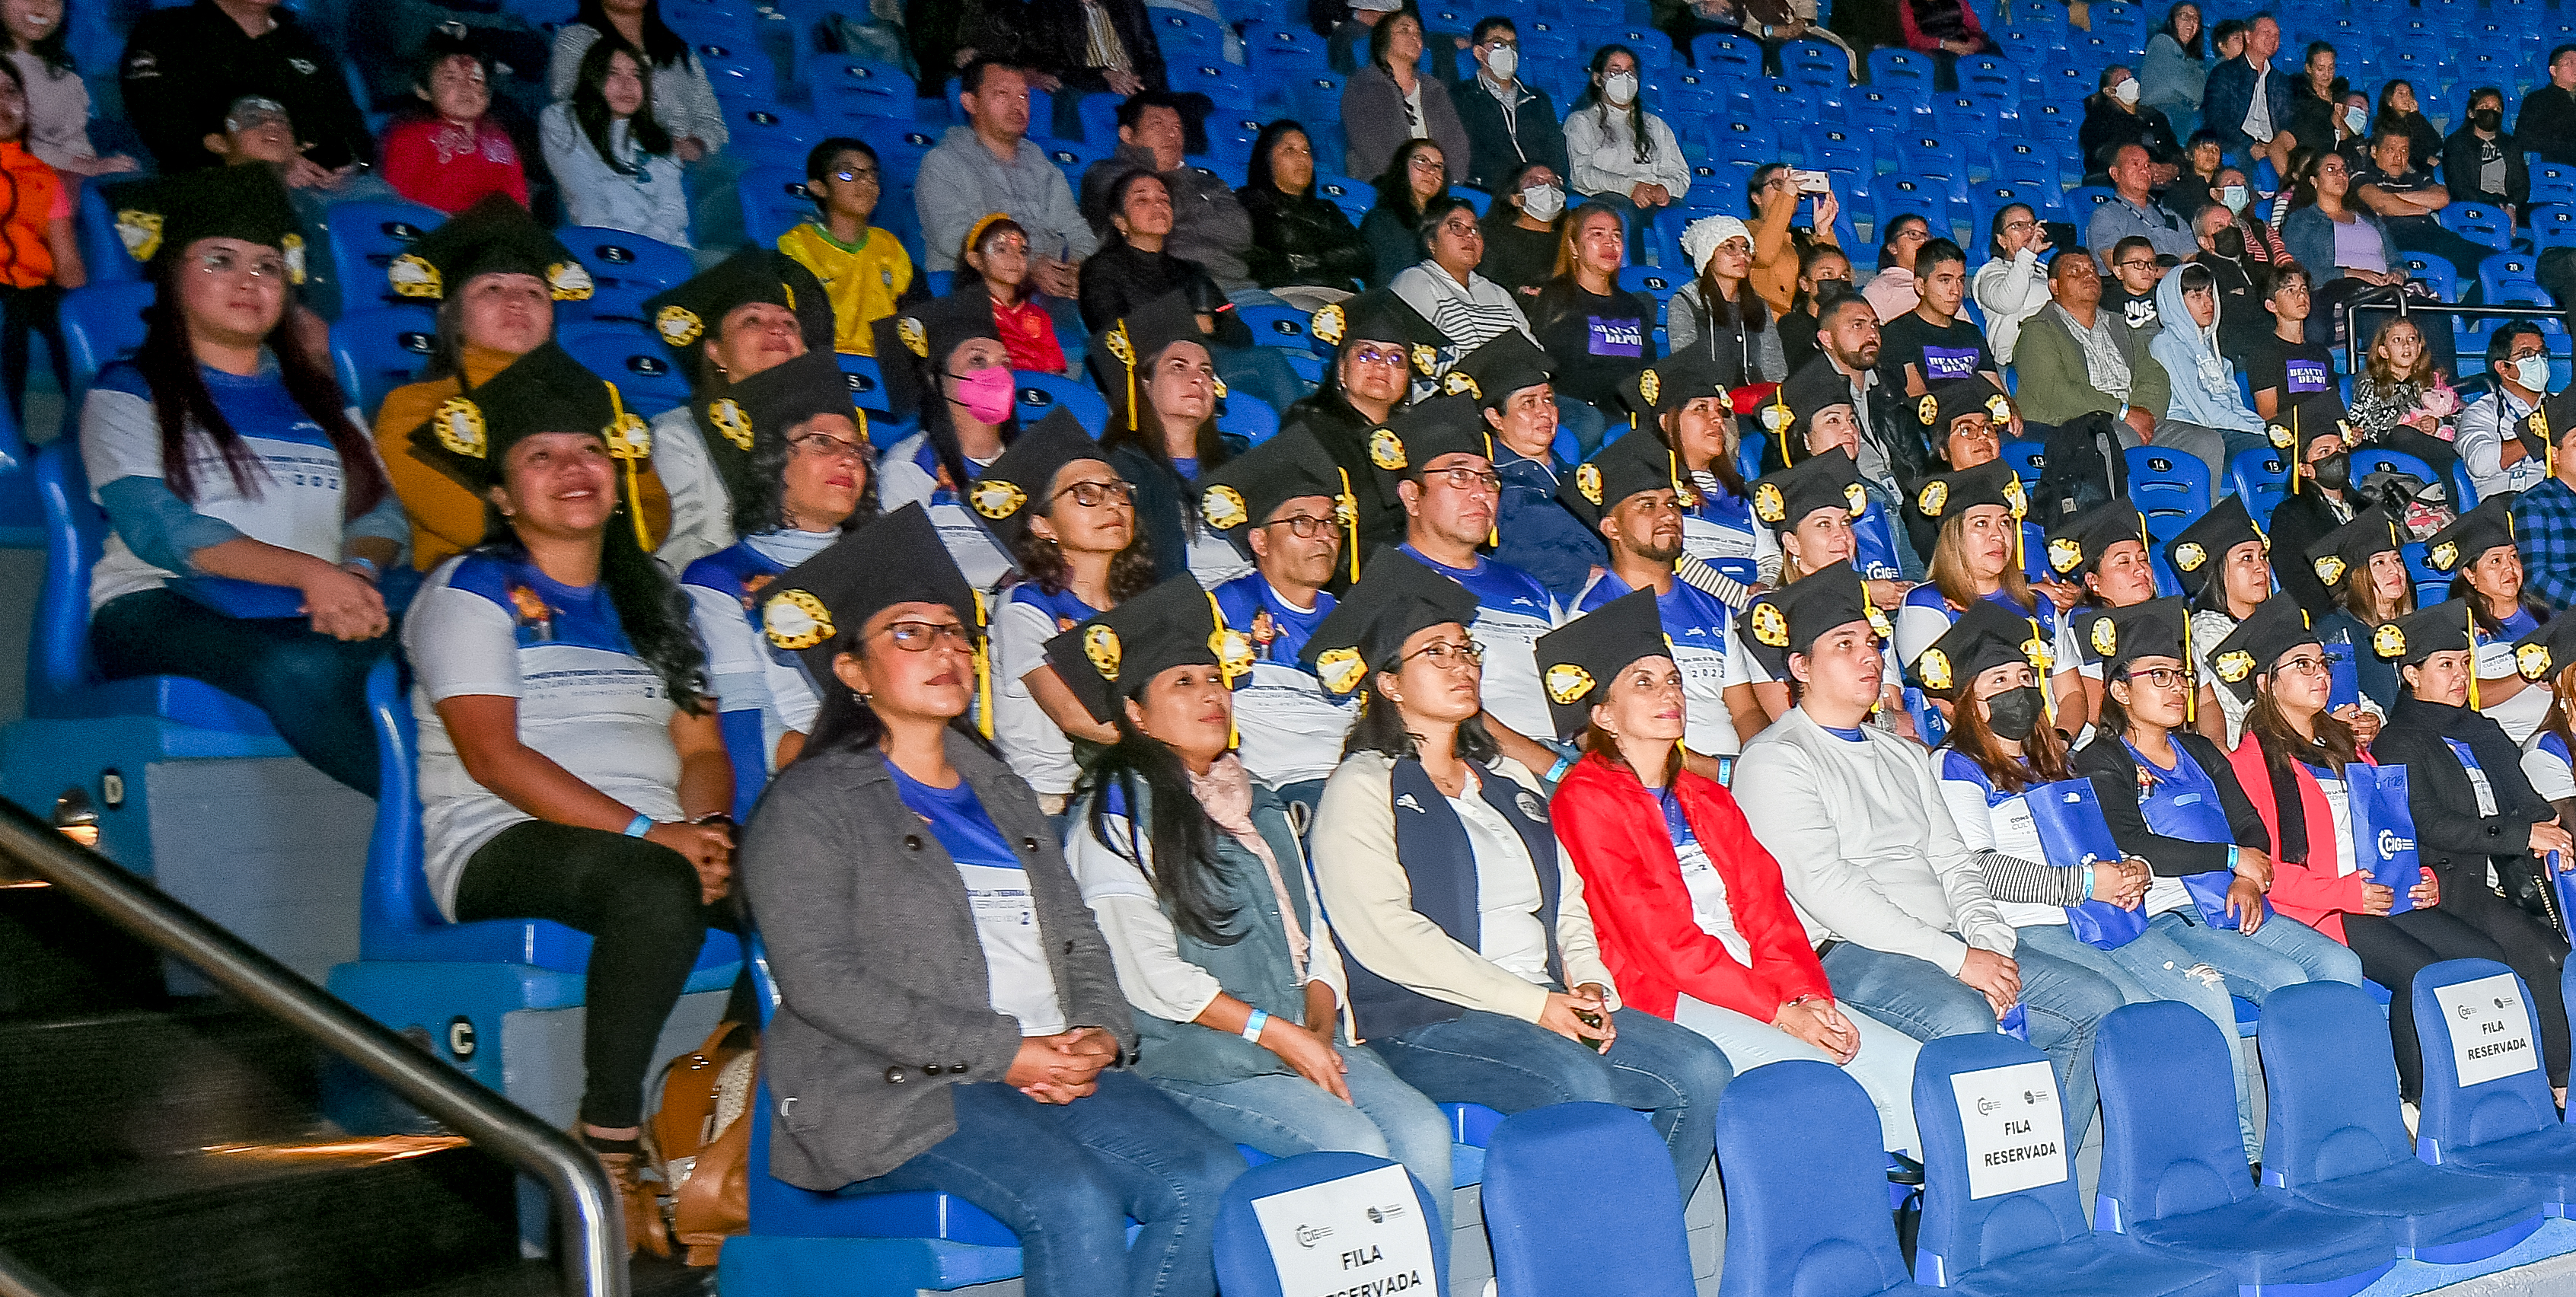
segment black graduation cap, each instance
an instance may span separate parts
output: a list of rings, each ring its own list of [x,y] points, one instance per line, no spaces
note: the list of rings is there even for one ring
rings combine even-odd
[[[1249,532],[1268,521],[1283,504],[1301,498],[1322,497],[1330,501],[1336,525],[1346,530],[1356,525],[1356,504],[1351,498],[1346,475],[1323,444],[1305,429],[1287,429],[1203,477],[1199,484],[1200,517],[1213,530],[1233,542],[1240,553],[1250,556]],[[1356,568],[1356,535],[1344,537]]]
[[[2563,613],[2517,640],[2515,647],[2516,670],[2527,680],[2537,682],[2546,678],[2554,671],[2576,662],[2576,614]]]
[[[1550,381],[1556,367],[1550,358],[1517,329],[1506,329],[1457,362],[1443,381],[1444,390],[1474,396],[1483,408],[1502,408],[1514,393]]]
[[[1956,419],[1981,413],[1997,424],[2007,423],[2011,415],[2010,399],[1998,388],[1980,375],[1946,382],[1916,401],[1916,416],[1928,431],[1928,440],[1936,447],[1943,445]]]
[[[2125,494],[2056,524],[2047,532],[2046,549],[2049,569],[2061,580],[2074,580],[2095,570],[2108,548],[2123,541],[2135,541],[2143,545],[2148,544],[2143,515]]]
[[[264,166],[204,168],[116,186],[105,195],[121,242],[134,259],[150,264],[164,254],[176,256],[195,240],[225,237],[280,250],[291,282],[300,285],[306,278],[307,244],[290,198],[275,172]]]
[[[865,415],[856,410],[834,356],[829,352],[807,352],[730,386],[724,395],[703,403],[705,422],[719,433],[706,447],[718,473],[724,478],[737,520],[758,520],[755,528],[736,527],[743,532],[781,526],[777,513],[782,484],[774,471],[767,480],[760,480],[757,468],[762,452],[781,443],[792,427],[821,414],[836,414],[852,419],[863,446],[868,443]],[[775,470],[784,468],[785,452],[779,451],[771,461]]]
[[[977,338],[1001,342],[994,320],[990,295],[979,282],[970,282],[965,291],[913,304],[873,323],[874,352],[880,363],[889,411],[899,418],[917,418],[927,401],[943,391],[938,381],[945,373],[958,346]]]
[[[2240,496],[2229,494],[2173,538],[2165,547],[2164,558],[2188,596],[2197,597],[2222,565],[2226,555],[2236,547],[2250,541],[2268,547],[2268,540],[2253,521]]]
[[[2558,442],[2572,428],[2576,428],[2576,385],[2545,397],[2535,409],[2516,424],[2515,433],[2532,456],[2542,459],[2550,475],[2555,476],[2555,453]]]
[[[2293,495],[2303,489],[2296,468],[2307,463],[2313,442],[2322,437],[2333,436],[2345,442],[2349,450],[2355,440],[2347,409],[2338,389],[2331,386],[2302,398],[2266,426],[2266,436],[2273,448],[2288,453],[2291,466],[2288,489]]]
[[[1956,621],[1909,665],[1909,673],[1924,690],[1950,696],[1962,695],[1980,673],[2008,663],[2027,662],[2044,680],[2049,673],[2051,648],[2034,619],[2017,615],[1993,600],[1974,599]]]
[[[2373,633],[2372,650],[2379,657],[2397,666],[2418,665],[2432,654],[2452,650],[2474,652],[2476,646],[2471,634],[2472,612],[2467,599],[2452,599],[2384,623]],[[2517,650],[2517,668],[2521,663]]]
[[[2489,497],[2427,540],[2427,559],[2434,569],[2447,575],[2454,574],[2474,564],[2490,549],[2515,546],[2510,505],[2516,494],[2508,492]]]
[[[1184,341],[1206,345],[1206,336],[1197,323],[1197,315],[1185,292],[1173,291],[1134,308],[1096,336],[1097,352],[1117,363],[1124,386],[1126,424],[1131,432],[1138,427],[1138,378],[1140,371],[1149,370],[1169,346]],[[1223,383],[1217,383],[1216,396],[1226,396]]]
[[[2152,599],[2122,608],[2088,611],[2079,616],[2074,629],[2079,643],[2103,664],[2105,680],[2118,675],[2130,662],[2147,657],[2168,657],[2188,663],[2186,643],[2188,611],[2184,600],[2177,596]]]
[[[1474,621],[1479,606],[1476,597],[1457,582],[1435,572],[1399,550],[1381,547],[1365,566],[1362,577],[1342,595],[1333,611],[1318,625],[1299,654],[1302,661],[1316,671],[1326,690],[1337,696],[1348,696],[1360,687],[1371,671],[1390,670],[1398,663],[1404,641],[1422,629],[1453,622],[1465,627]]]
[[[1406,346],[1415,373],[1426,379],[1438,373],[1441,352],[1455,344],[1390,289],[1374,289],[1316,310],[1309,320],[1309,335],[1337,349],[1350,339]]]
[[[544,432],[592,433],[603,437],[612,456],[633,465],[650,454],[649,425],[626,407],[614,385],[592,373],[551,340],[519,358],[471,394],[449,397],[408,439],[419,457],[476,493],[500,482],[509,449],[525,437]]]
[[[1790,448],[1804,449],[1804,431],[1791,438],[1791,430],[1811,426],[1819,413],[1835,406],[1854,406],[1850,381],[1827,357],[1817,356],[1778,387],[1771,402],[1758,411],[1763,428],[1781,441],[1784,461],[1793,462],[1799,457]]]
[[[2318,579],[2330,590],[2339,587],[2349,572],[2365,568],[2376,554],[2401,552],[2395,525],[2384,510],[2375,505],[2360,512],[2349,522],[2331,531],[2307,548],[2304,555]]]
[[[2027,494],[2011,463],[1998,459],[1976,467],[1928,476],[1916,492],[1911,505],[1918,514],[1937,522],[1963,514],[1968,509],[1989,504],[2007,509],[2016,521],[2023,517],[2027,508]]]
[[[1756,517],[1780,532],[1792,530],[1818,510],[1839,510],[1856,519],[1867,507],[1867,498],[1851,450],[1839,448],[1815,455],[1754,482],[1750,503]]]
[[[387,265],[387,282],[398,297],[435,303],[479,275],[497,273],[531,274],[545,282],[554,301],[585,301],[593,295],[594,281],[578,259],[511,197],[496,192],[430,230]]]
[[[696,391],[721,383],[721,378],[705,358],[703,343],[717,334],[727,314],[749,303],[769,303],[796,313],[807,352],[833,353],[836,339],[831,303],[817,278],[793,258],[772,249],[751,246],[642,303],[656,333]]]
[[[1680,410],[1694,400],[1710,396],[1732,400],[1725,373],[1713,360],[1694,349],[1689,355],[1654,362],[1622,382],[1618,391],[1634,415],[1649,420]]]
[[[968,503],[1010,551],[1014,549],[1033,512],[1044,509],[1057,474],[1069,464],[1091,459],[1107,464],[1106,454],[1069,411],[1059,406],[1012,442],[968,492]]]
[[[762,626],[772,646],[800,653],[813,680],[827,689],[833,680],[832,659],[842,649],[841,636],[855,634],[868,619],[886,607],[909,602],[943,603],[954,610],[972,638],[982,639],[984,616],[980,598],[949,554],[922,505],[916,502],[854,531],[762,587]]]
[[[1739,618],[1739,633],[1774,679],[1786,680],[1788,656],[1806,651],[1819,635],[1854,621],[1866,621],[1881,640],[1892,640],[1893,629],[1884,614],[1868,603],[1863,579],[1847,559],[1818,570],[1785,587],[1755,598]]]
[[[1124,700],[1135,697],[1162,671],[1185,665],[1219,665],[1229,686],[1249,673],[1254,654],[1250,639],[1241,631],[1227,629],[1212,598],[1194,577],[1184,574],[1168,580],[1050,639],[1045,650],[1059,677],[1097,722],[1112,723]]]
[[[1437,397],[1394,412],[1390,426],[1404,461],[1398,469],[1414,471],[1446,454],[1461,453],[1492,459],[1491,431],[1476,400],[1462,395]],[[1371,450],[1374,457],[1377,448],[1373,433]]]
[[[2281,658],[2300,645],[2320,642],[2296,596],[2276,591],[2217,645],[2210,659],[2212,673],[2244,702],[2254,698],[2256,677],[2268,673]]]
[[[1560,480],[1556,495],[1572,514],[1597,531],[1601,518],[1638,493],[1665,488],[1674,489],[1686,506],[1697,498],[1694,490],[1677,476],[1673,454],[1659,437],[1641,434],[1618,437]]]
[[[1558,739],[1571,739],[1585,730],[1598,690],[1634,662],[1651,656],[1670,656],[1674,650],[1662,627],[1656,593],[1650,588],[1640,588],[1619,597],[1536,640],[1535,655]]]

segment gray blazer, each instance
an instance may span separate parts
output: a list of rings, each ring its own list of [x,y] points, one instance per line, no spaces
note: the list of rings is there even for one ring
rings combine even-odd
[[[793,1185],[824,1192],[887,1173],[956,1130],[951,1085],[1002,1081],[1022,1041],[1017,1022],[991,1009],[987,968],[955,862],[927,826],[903,804],[880,753],[836,750],[809,753],[774,778],[744,833],[737,866],[783,1000],[764,1035],[762,1066],[775,1104],[770,1172]],[[1071,1024],[1107,1028],[1131,1054],[1137,1038],[1110,954],[1030,787],[964,736],[951,734],[947,752],[1005,839],[1018,844],[1050,964]]]
[[[1398,149],[1413,136],[1403,95],[1388,72],[1371,63],[1349,77],[1341,101],[1346,140],[1345,173],[1351,179],[1374,181],[1386,169]],[[1418,73],[1428,137],[1441,149],[1452,184],[1462,183],[1469,170],[1469,137],[1450,96],[1450,87],[1428,71]]]

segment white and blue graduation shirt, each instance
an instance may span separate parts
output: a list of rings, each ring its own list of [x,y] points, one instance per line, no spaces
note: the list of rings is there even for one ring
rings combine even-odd
[[[1972,852],[1989,850],[2037,864],[2049,863],[2024,794],[1999,791],[1974,760],[1946,745],[1936,752],[1940,789],[1967,849]],[[2067,910],[2059,905],[1996,901],[2003,918],[2016,928],[2068,923]]]
[[[2522,746],[2521,768],[2535,791],[2544,799],[2554,803],[2576,797],[2576,759],[2572,759],[2568,744],[2555,730],[2537,729]]]
[[[920,783],[889,761],[884,765],[907,809],[920,817],[952,859],[965,889],[987,971],[989,1004],[995,1011],[1015,1018],[1024,1036],[1054,1035],[1067,1029],[1064,1005],[1045,954],[1044,939],[1023,862],[1015,855],[969,783],[962,780],[947,790]]]
[[[1746,585],[1778,585],[1782,573],[1782,552],[1772,529],[1754,519],[1748,498],[1730,493],[1714,474],[1701,469],[1690,474],[1699,499],[1682,513],[1684,551]]]
[[[937,530],[943,544],[969,583],[979,590],[991,591],[1015,566],[1009,554],[951,488],[939,482],[943,467],[925,432],[917,432],[897,442],[882,455],[877,464],[877,483],[882,510],[889,514],[911,503],[921,503]],[[965,459],[969,472],[980,474],[990,463]]]
[[[1337,701],[1298,657],[1314,630],[1337,604],[1332,595],[1319,592],[1311,609],[1298,609],[1256,571],[1221,585],[1213,593],[1228,627],[1248,634],[1255,648],[1251,673],[1234,698],[1240,758],[1253,778],[1273,787],[1326,778],[1339,763],[1345,738],[1358,712],[1357,693]]]
[[[1564,622],[1563,615],[1544,585],[1530,574],[1480,555],[1473,568],[1455,568],[1427,558],[1408,541],[1400,549],[1432,570],[1457,581],[1480,601],[1470,633],[1483,648],[1482,695],[1485,711],[1518,734],[1543,742],[1555,732],[1535,660],[1535,641]]]
[[[689,565],[681,585],[690,600],[693,625],[707,655],[707,671],[721,714],[756,713],[760,723],[763,767],[774,771],[777,747],[787,733],[811,733],[820,705],[819,694],[796,653],[771,645],[762,623],[760,595],[772,580],[838,541],[842,533],[779,530],[755,534]]]
[[[1909,665],[1945,633],[1957,619],[1939,588],[1928,581],[1914,587],[1900,604],[1895,617],[1895,645],[1898,661]],[[2075,664],[2054,657],[2059,646],[2058,611],[2052,600],[2034,590],[2029,610],[2014,602],[2007,590],[2000,588],[1982,597],[2018,617],[2038,621],[2038,638],[2049,648],[2054,662],[2045,676],[2076,669]]]
[[[1742,746],[1723,696],[1726,687],[1750,682],[1743,668],[1748,655],[1737,650],[1733,642],[1733,612],[1716,597],[1676,579],[1669,590],[1656,596],[1659,616],[1682,676],[1686,707],[1685,747],[1707,756],[1736,755]],[[1622,579],[1606,570],[1598,573],[1576,601],[1576,618],[1632,591]]]
[[[1079,771],[1070,739],[1035,700],[1024,678],[1049,664],[1045,645],[1057,635],[1106,610],[1091,607],[1069,589],[1050,595],[1033,582],[1013,586],[992,624],[994,740],[1011,769],[1043,797],[1069,796]]]
[[[534,819],[470,777],[436,709],[447,698],[482,695],[514,698],[520,741],[601,792],[659,822],[684,819],[678,796],[681,763],[668,729],[676,708],[660,674],[636,654],[604,586],[562,586],[527,562],[479,550],[450,559],[426,579],[402,625],[403,646],[416,674],[411,701],[418,729],[425,872],[441,909],[452,918],[458,878],[473,853],[505,828]]]

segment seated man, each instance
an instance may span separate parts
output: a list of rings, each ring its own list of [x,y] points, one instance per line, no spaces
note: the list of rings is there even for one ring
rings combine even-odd
[[[2267,419],[2282,419],[2283,413],[2311,395],[2337,385],[2332,348],[2325,343],[2308,341],[2306,323],[2313,307],[2309,272],[2294,261],[2276,265],[2262,304],[2273,327],[2270,332],[2253,340],[2243,352],[2230,355],[2246,378],[2256,413]],[[2227,342],[2222,326],[2222,347]]]
[[[1945,803],[1927,750],[1868,724],[1883,685],[1882,617],[1864,603],[1856,573],[1839,563],[1757,601],[1746,620],[1755,635],[1786,656],[1788,671],[1805,688],[1800,704],[1746,745],[1733,788],[1758,841],[1778,860],[1793,905],[1815,944],[1837,999],[1923,1040],[2016,1027],[2049,1057],[2066,1098],[2067,1146],[2080,1148],[2096,1104],[2091,1052],[2098,1019],[2124,1001],[2120,990],[2098,974],[2035,952],[2016,954],[2017,935],[1985,890],[1982,858],[1966,847]]]
[[[2498,327],[2491,337],[2486,355],[2487,369],[2493,376],[2493,389],[2467,406],[2460,414],[2454,446],[2466,466],[2477,499],[2483,500],[2503,492],[2528,490],[2549,477],[2542,446],[2517,435],[2548,390],[2550,365],[2544,338],[2537,327],[2525,321],[2510,321]]]
[[[2018,399],[2027,420],[2058,426],[2089,412],[2110,413],[2122,421],[2124,447],[2153,442],[2169,399],[2165,371],[2146,354],[2154,328],[2132,329],[2125,314],[2103,305],[2103,282],[2087,249],[2064,249],[2049,265],[2051,304],[2023,323],[2014,364],[2019,381]]]
[[[1110,228],[1109,194],[1120,177],[1132,170],[1147,170],[1162,178],[1170,196],[1174,216],[1162,250],[1197,264],[1235,304],[1285,305],[1254,282],[1244,256],[1252,241],[1252,221],[1230,187],[1213,172],[1186,162],[1186,127],[1179,98],[1151,90],[1129,97],[1117,109],[1119,148],[1111,157],[1093,165],[1083,173],[1081,213],[1103,237]]]
[[[1550,380],[1553,367],[1548,356],[1517,331],[1505,331],[1463,358],[1446,379],[1454,391],[1463,386],[1477,401],[1490,436],[1494,469],[1503,482],[1493,558],[1537,577],[1560,602],[1570,605],[1606,558],[1600,540],[1560,502],[1560,472],[1552,448],[1558,427],[1558,409]]]
[[[219,126],[202,137],[202,146],[228,166],[261,164],[278,174],[307,232],[322,233],[329,229],[328,207],[336,202],[397,198],[392,186],[373,173],[356,170],[329,172],[305,159],[299,148],[296,128],[285,108],[273,99],[246,95],[230,103]],[[337,318],[342,306],[341,290],[328,248],[309,249],[305,261],[305,278],[297,293],[300,303],[325,320]],[[374,284],[361,285],[362,303],[371,302]]]

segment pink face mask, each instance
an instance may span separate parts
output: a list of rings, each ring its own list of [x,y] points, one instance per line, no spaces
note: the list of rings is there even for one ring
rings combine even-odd
[[[1015,398],[1014,372],[1006,367],[997,365],[967,374],[951,375],[958,383],[957,400],[979,421],[986,424],[1000,424],[1010,416]]]

